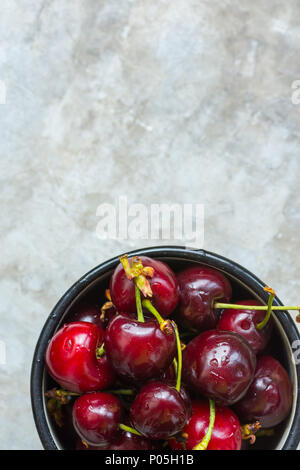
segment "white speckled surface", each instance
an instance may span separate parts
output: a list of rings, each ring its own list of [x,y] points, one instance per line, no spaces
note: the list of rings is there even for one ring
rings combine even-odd
[[[291,85],[300,75],[298,0],[250,2],[246,0],[232,1],[158,0],[112,0],[104,2],[93,0],[2,0],[0,20],[0,78],[7,86],[6,104],[0,104],[1,132],[0,151],[1,205],[0,237],[1,249],[0,307],[1,317],[0,339],[7,345],[7,364],[0,367],[0,449],[37,449],[41,447],[30,412],[29,378],[32,355],[40,330],[52,307],[68,287],[84,273],[107,258],[146,243],[142,241],[101,241],[96,238],[97,206],[104,202],[115,203],[120,195],[127,195],[129,202],[205,203],[205,249],[220,253],[244,265],[272,286],[282,300],[291,304],[299,303],[300,157],[300,107],[291,103]]]

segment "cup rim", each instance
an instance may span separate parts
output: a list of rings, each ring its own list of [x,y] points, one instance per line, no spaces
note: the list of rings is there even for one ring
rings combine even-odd
[[[51,312],[46,321],[39,336],[34,352],[31,370],[30,384],[31,402],[34,420],[43,447],[47,450],[59,450],[54,438],[46,416],[45,404],[42,391],[45,371],[44,356],[47,345],[54,333],[61,318],[70,304],[75,300],[78,295],[102,275],[111,270],[119,263],[120,254],[96,266],[77,281],[64,293]],[[196,249],[183,246],[153,246],[127,252],[129,256],[150,256],[160,258],[176,258],[181,260],[190,261],[211,265],[235,277],[253,291],[261,290],[260,296],[267,304],[268,294],[262,290],[266,285],[255,275],[239,264],[227,258],[210,251]],[[300,440],[300,396],[299,390],[300,384],[300,364],[294,364],[296,383],[295,410],[289,433],[283,445],[281,450],[296,450]],[[281,315],[277,319],[281,325],[290,344],[296,340],[300,341],[300,334],[290,314],[286,311],[281,311]],[[279,298],[275,296],[274,305],[283,305]]]

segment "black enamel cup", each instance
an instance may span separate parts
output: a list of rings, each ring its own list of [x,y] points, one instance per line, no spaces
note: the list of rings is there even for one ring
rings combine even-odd
[[[47,412],[44,392],[53,386],[53,382],[45,369],[44,356],[47,345],[50,339],[59,328],[66,322],[70,321],[77,304],[87,299],[97,299],[100,304],[104,297],[104,292],[108,285],[111,274],[119,262],[118,256],[99,265],[86,274],[73,285],[61,298],[49,316],[39,337],[34,354],[31,373],[31,398],[33,413],[38,433],[44,448],[50,450],[74,448],[74,438],[72,431],[64,432],[54,425]],[[251,449],[274,449],[287,450],[296,449],[300,440],[300,399],[299,392],[300,366],[294,358],[293,353],[299,345],[300,336],[297,327],[288,312],[284,311],[273,314],[275,326],[270,346],[276,357],[287,370],[293,385],[293,405],[289,417],[277,427],[274,436],[259,438]],[[219,270],[227,276],[233,287],[233,299],[238,300],[244,298],[256,298],[267,305],[268,295],[264,290],[266,284],[240,265],[215,253],[175,246],[154,247],[131,251],[128,256],[143,255],[159,259],[169,264],[175,272],[193,264],[202,264]],[[275,297],[273,305],[283,305],[279,299]]]

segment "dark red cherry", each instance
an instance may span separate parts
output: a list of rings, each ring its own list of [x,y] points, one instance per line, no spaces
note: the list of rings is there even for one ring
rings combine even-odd
[[[155,449],[153,443],[149,439],[137,435],[127,431],[122,431],[124,432],[119,432],[113,443],[108,446],[104,448],[100,446],[87,446],[79,439],[76,446],[76,450],[151,450]]]
[[[230,405],[241,399],[249,387],[254,375],[256,363],[256,357],[253,351],[249,345],[241,336],[231,332],[215,330],[210,330],[200,334],[187,345],[183,352],[183,379],[187,385],[191,387],[196,391],[210,398],[215,399],[217,403],[224,405]]]
[[[100,347],[104,339],[104,331],[98,326],[92,323],[82,322],[73,322],[63,326],[51,339],[46,349],[45,360],[49,373],[57,383],[67,390],[78,393],[104,389],[112,385],[115,378],[115,374],[105,355],[97,360],[96,353],[97,348]]]
[[[176,383],[177,379],[175,369],[173,364],[171,364],[171,365],[164,374],[160,377],[159,381],[160,381],[172,387],[176,387]],[[186,408],[187,412],[187,416],[190,417],[191,413],[191,399],[186,386],[183,384],[181,384],[179,392],[184,401]],[[174,369],[174,374],[173,372]]]
[[[151,439],[165,439],[179,432],[185,426],[187,419],[187,412],[184,400],[178,391],[173,387],[158,381],[154,381],[147,384],[140,390],[130,408],[130,419],[133,426],[138,431],[144,436]]]
[[[106,307],[103,313],[100,306],[94,303],[90,303],[84,302],[79,305],[72,316],[72,321],[83,321],[93,323],[102,328],[105,329],[110,319],[115,315],[116,311],[115,307],[113,306],[111,302],[107,302],[102,305]],[[111,308],[106,306],[107,304],[111,304]]]
[[[170,366],[161,374],[160,379],[161,381],[165,382],[169,382],[173,384],[176,384],[177,374],[176,375],[176,370],[174,364],[174,362],[172,362]]]
[[[192,413],[192,404],[191,399],[186,387],[182,384],[181,384],[179,392],[185,404],[186,411],[187,415],[187,419],[190,418],[190,417]],[[167,382],[167,384],[173,387],[175,387],[175,382]]]
[[[150,440],[144,437],[142,437],[127,431],[123,431],[122,433],[119,433],[118,437],[115,442],[108,447],[108,450],[153,450],[154,446]]]
[[[148,279],[151,287],[152,293],[151,301],[155,307],[163,317],[167,317],[173,312],[177,305],[179,300],[178,283],[175,275],[168,265],[161,261],[142,256],[141,255],[140,259],[144,267],[152,267],[154,270],[154,276]],[[128,279],[121,262],[115,270],[110,281],[110,290],[112,301],[118,311],[127,313],[136,312],[136,302],[134,281]]]
[[[89,304],[85,303],[80,305],[79,305],[75,312],[72,316],[72,322],[85,321],[83,322],[93,323],[103,329],[104,328],[104,324],[102,320],[100,319],[101,311],[100,307],[95,304]]]
[[[173,332],[169,335],[161,331],[159,324],[156,320],[147,320],[143,323],[136,320],[125,314],[117,314],[110,322],[105,333],[105,350],[113,366],[119,377],[127,382],[131,381],[135,383],[143,382],[153,378],[157,378],[169,367],[175,356],[177,350],[175,336]]]
[[[263,428],[269,428],[275,426],[284,420],[289,414],[292,404],[292,386],[288,374],[281,364],[274,358],[266,355],[258,358],[254,379],[246,394],[240,402],[236,404],[235,409],[243,422],[258,420]]]
[[[107,447],[117,436],[123,415],[121,404],[118,398],[113,394],[101,392],[95,392],[81,395],[75,402],[73,408],[73,425],[80,438],[88,444],[93,445]]]
[[[215,415],[215,420],[211,438],[208,445],[207,450],[240,450],[242,443],[242,436],[239,419],[233,411],[229,408],[216,406]],[[208,400],[197,400],[192,402],[192,415],[187,424],[180,435],[174,437],[169,440],[169,446],[175,450],[193,450],[195,446],[201,442],[205,435],[208,429],[210,413],[210,409]]]
[[[265,348],[270,338],[273,324],[272,319],[267,322],[266,326],[259,330],[256,326],[265,319],[266,312],[259,310],[250,310],[240,308],[242,309],[225,309],[217,325],[217,329],[231,331],[241,335],[250,345],[256,354],[261,353]],[[235,303],[242,306],[245,305],[258,306],[262,304],[256,300],[244,300]]]
[[[191,417],[192,408],[192,404],[190,396],[186,386],[182,384],[180,386],[180,390],[179,392],[185,404],[185,406],[187,414],[187,418]],[[161,377],[159,381],[171,387],[176,388],[176,379],[165,379]]]
[[[229,302],[232,294],[231,285],[225,276],[220,272],[214,269],[204,266],[195,266],[186,269],[178,274],[177,278],[179,286],[180,300],[179,316],[181,321],[187,326],[194,328],[200,331],[216,327],[218,319],[218,313],[213,304],[218,300],[218,302]]]

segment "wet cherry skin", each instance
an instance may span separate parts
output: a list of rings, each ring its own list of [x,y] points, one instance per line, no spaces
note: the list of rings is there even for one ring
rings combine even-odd
[[[183,378],[186,384],[196,391],[206,396],[215,400],[219,405],[231,405],[241,399],[250,385],[254,375],[256,363],[256,357],[253,351],[249,345],[241,336],[229,331],[209,330],[202,333],[192,340],[183,351]]]
[[[235,409],[239,415],[243,422],[258,420],[263,428],[269,428],[275,426],[284,420],[289,414],[292,404],[292,386],[287,372],[279,362],[271,356],[266,355],[258,358],[254,379],[246,394],[240,402],[236,404]]]
[[[173,312],[177,305],[179,300],[179,295],[177,279],[170,267],[162,261],[142,256],[140,258],[144,267],[148,266],[154,268],[154,276],[148,279],[151,286],[152,292],[151,302],[163,317],[167,317]],[[116,268],[110,280],[110,290],[112,301],[116,308],[120,312],[129,313],[136,312],[136,305],[134,281],[128,279],[121,263]]]
[[[176,371],[174,365],[174,363],[172,363],[167,370],[163,373],[159,379],[161,381],[173,387],[176,387]],[[188,417],[190,417],[191,413],[191,401],[187,388],[184,384],[181,383],[180,392],[180,394],[183,399],[185,403]]]
[[[217,325],[217,329],[231,331],[241,335],[250,345],[256,354],[260,353],[264,350],[268,343],[271,335],[273,323],[271,317],[265,327],[259,330],[255,327],[258,323],[262,322],[266,314],[265,311],[248,310],[242,308],[238,310],[234,309],[225,309],[222,314],[220,319]],[[242,306],[245,305],[262,305],[259,301],[251,299],[253,300],[244,300],[235,303]]]
[[[187,415],[187,419],[191,416],[192,410],[192,404],[190,396],[186,386],[182,384],[181,384],[179,393],[185,404],[186,411]],[[172,380],[163,379],[161,378],[158,380],[173,388],[176,388],[176,380],[170,379]]]
[[[192,413],[192,404],[191,399],[186,387],[182,384],[181,384],[179,392],[185,404],[187,419],[189,419]],[[173,382],[167,382],[167,384],[173,387],[175,387],[176,386],[175,381]]]
[[[115,378],[115,373],[105,354],[98,360],[96,356],[96,349],[101,346],[104,339],[104,331],[98,326],[92,323],[84,322],[73,322],[63,326],[52,338],[47,347],[45,357],[45,362],[49,373],[55,381],[67,390],[78,393],[104,389],[112,385]]]
[[[218,313],[214,308],[215,301],[222,302],[229,302],[232,294],[232,289],[230,284],[226,277],[220,272],[211,268],[203,266],[195,266],[186,269],[178,274],[177,278],[179,286],[180,300],[179,317],[181,322],[187,326],[194,328],[200,331],[216,327],[218,319]]]
[[[151,439],[165,439],[181,431],[185,425],[187,420],[187,412],[184,400],[175,388],[159,381],[152,381],[141,388],[130,408],[130,419],[133,426],[138,431],[144,436]]]
[[[175,356],[177,351],[176,346],[175,334],[173,332],[169,335],[161,331],[158,323],[155,319],[147,320],[143,323],[125,314],[117,314],[109,323],[105,333],[105,350],[108,357],[119,377],[127,382],[141,383],[153,378],[157,378],[169,367]]]
[[[240,450],[242,443],[242,437],[239,419],[233,411],[229,408],[216,406],[215,420],[212,435],[207,450]],[[185,427],[180,435],[169,439],[169,445],[172,449],[181,450],[193,450],[194,447],[201,442],[207,432],[209,423],[210,409],[208,400],[196,400],[192,402],[192,415]]]
[[[115,395],[109,393],[99,392],[94,392],[81,395],[75,402],[73,408],[73,425],[80,438],[88,444],[93,445],[107,447],[117,436],[119,429],[119,425],[122,421],[123,413],[121,403]]]

